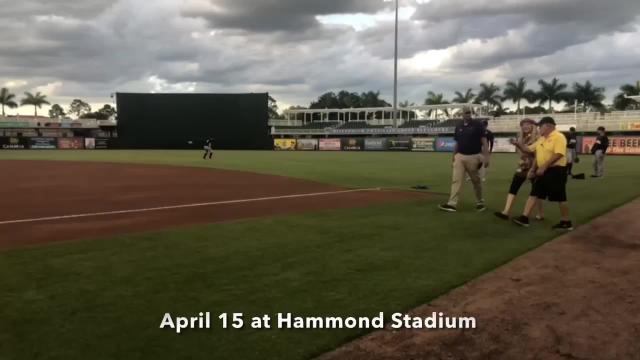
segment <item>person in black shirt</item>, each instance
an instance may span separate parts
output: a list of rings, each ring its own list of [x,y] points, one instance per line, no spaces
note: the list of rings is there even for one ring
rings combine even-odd
[[[574,162],[578,163],[577,162],[578,158],[577,157],[577,152],[576,148],[577,142],[577,135],[575,127],[571,127],[569,133],[565,135],[567,139],[567,173],[570,177],[572,174],[572,167]]]
[[[207,155],[209,159],[211,159],[213,154],[212,148],[213,142],[211,138],[207,138],[205,141],[205,143],[204,148],[205,152],[203,156],[203,159],[207,159]]]
[[[448,202],[439,206],[440,210],[451,212],[456,212],[458,203],[465,177],[465,173],[469,175],[474,187],[476,199],[476,211],[482,211],[486,210],[483,194],[482,183],[479,172],[482,167],[489,167],[490,155],[485,126],[481,122],[471,118],[471,110],[465,108],[462,124],[456,126],[454,138],[456,142],[453,159],[453,171],[451,191],[450,197]]]
[[[597,178],[602,178],[604,175],[604,165],[605,155],[607,150],[609,146],[609,139],[606,134],[606,129],[602,126],[598,128],[598,136],[594,145],[591,150],[595,157],[594,162],[594,174],[590,177]]]
[[[482,124],[484,126],[487,139],[488,143],[489,141],[490,148],[489,152],[492,153],[494,146],[494,142],[495,138],[493,133],[488,128],[489,123],[487,120],[483,120]]]
[[[483,125],[485,129],[485,133],[487,140],[489,144],[489,152],[492,153],[493,151],[495,138],[493,133],[488,128],[488,124],[489,124],[487,120],[483,120]],[[481,178],[483,182],[486,181],[487,174],[487,170],[484,166],[480,171]]]

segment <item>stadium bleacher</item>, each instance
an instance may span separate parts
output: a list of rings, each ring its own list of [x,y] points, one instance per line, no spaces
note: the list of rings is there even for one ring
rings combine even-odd
[[[321,129],[335,127],[339,125],[339,122],[313,122],[311,123],[306,125],[302,128],[309,129]]]
[[[439,122],[437,121],[439,120],[409,120],[411,121],[407,121],[400,126],[402,128],[411,128],[428,127],[432,127]]]
[[[450,119],[443,121],[436,124],[432,127],[454,127],[461,123],[462,121],[462,119]]]
[[[383,128],[386,126],[384,125],[370,125],[368,122],[364,121],[351,121],[343,124],[338,128],[343,129],[354,129],[375,128]]]

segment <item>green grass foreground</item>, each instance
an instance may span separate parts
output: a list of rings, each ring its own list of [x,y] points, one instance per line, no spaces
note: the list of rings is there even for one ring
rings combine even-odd
[[[468,184],[460,214],[440,213],[435,207],[444,197],[399,204],[239,221],[88,241],[72,242],[0,252],[0,359],[305,359],[318,355],[367,332],[355,330],[282,330],[221,330],[216,314],[243,312],[247,321],[252,316],[290,312],[310,316],[368,316],[407,311],[493,269],[555,237],[550,227],[558,215],[557,207],[547,206],[549,220],[525,230],[495,219],[490,211],[480,214],[473,212],[472,191]],[[34,159],[131,162],[189,166],[206,166],[291,176],[354,187],[380,186],[405,188],[419,183],[430,185],[435,192],[447,192],[451,174],[450,154],[387,153],[217,152],[215,162],[201,161],[198,151],[29,151],[19,152],[1,151],[0,159]],[[569,188],[573,221],[581,224],[640,195],[640,157],[608,157],[605,180],[570,181]],[[491,211],[501,209],[515,164],[515,155],[495,155],[485,194]],[[192,317],[202,310],[213,313],[213,327],[209,330],[188,331],[180,335],[158,328],[165,312]],[[589,174],[591,157],[586,155],[577,170]],[[515,208],[522,209],[524,195]]]

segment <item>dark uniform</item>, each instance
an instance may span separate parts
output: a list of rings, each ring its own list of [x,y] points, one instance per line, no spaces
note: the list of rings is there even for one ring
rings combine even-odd
[[[566,134],[567,142],[567,174],[572,176],[572,167],[574,162],[577,162],[577,152],[576,148],[577,144],[577,134],[574,130]]]
[[[595,156],[594,163],[594,174],[592,177],[604,177],[604,165],[605,155],[607,150],[609,146],[609,139],[606,134],[603,133],[603,135],[599,135],[596,140],[596,142],[592,148],[592,152]]]
[[[212,147],[212,140],[213,139],[209,138],[207,139],[206,139],[204,147],[205,152],[203,156],[203,159],[206,159],[208,155],[209,160],[210,159],[211,159],[213,154]]]

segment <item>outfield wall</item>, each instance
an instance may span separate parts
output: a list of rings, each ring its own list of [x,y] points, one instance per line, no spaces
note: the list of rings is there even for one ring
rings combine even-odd
[[[402,151],[425,152],[453,152],[455,144],[453,137],[449,136],[439,136],[435,137],[420,137],[358,138],[349,137],[343,138],[303,139],[274,139],[274,150],[284,150],[293,151],[297,150],[340,151]],[[640,136],[616,136],[610,136],[610,147],[607,154],[616,155],[640,155]],[[493,153],[513,153],[517,150],[510,144],[510,137],[495,137]],[[579,136],[577,147],[580,154],[588,154],[595,141],[596,136]]]
[[[127,149],[203,149],[206,139],[213,138],[213,148],[228,150],[268,150],[272,145],[268,120],[268,93],[236,94],[168,94],[116,93],[118,115],[118,138],[114,143],[118,148]]]
[[[283,151],[402,151],[425,152],[453,152],[455,142],[451,136],[441,136],[439,137],[404,137],[382,138],[336,138],[314,139],[274,139],[273,149]],[[58,138],[54,137],[0,137],[0,150],[103,150],[113,148],[113,138],[77,137]],[[640,155],[640,136],[616,136],[610,136],[610,147],[607,154],[614,155]],[[509,143],[510,137],[496,137],[494,144],[494,153],[515,153],[515,147]],[[579,136],[577,147],[580,154],[588,154],[595,141],[596,136]]]
[[[111,148],[113,138],[75,137],[58,138],[52,137],[0,137],[0,150],[86,150],[93,150],[98,149],[102,150]]]

